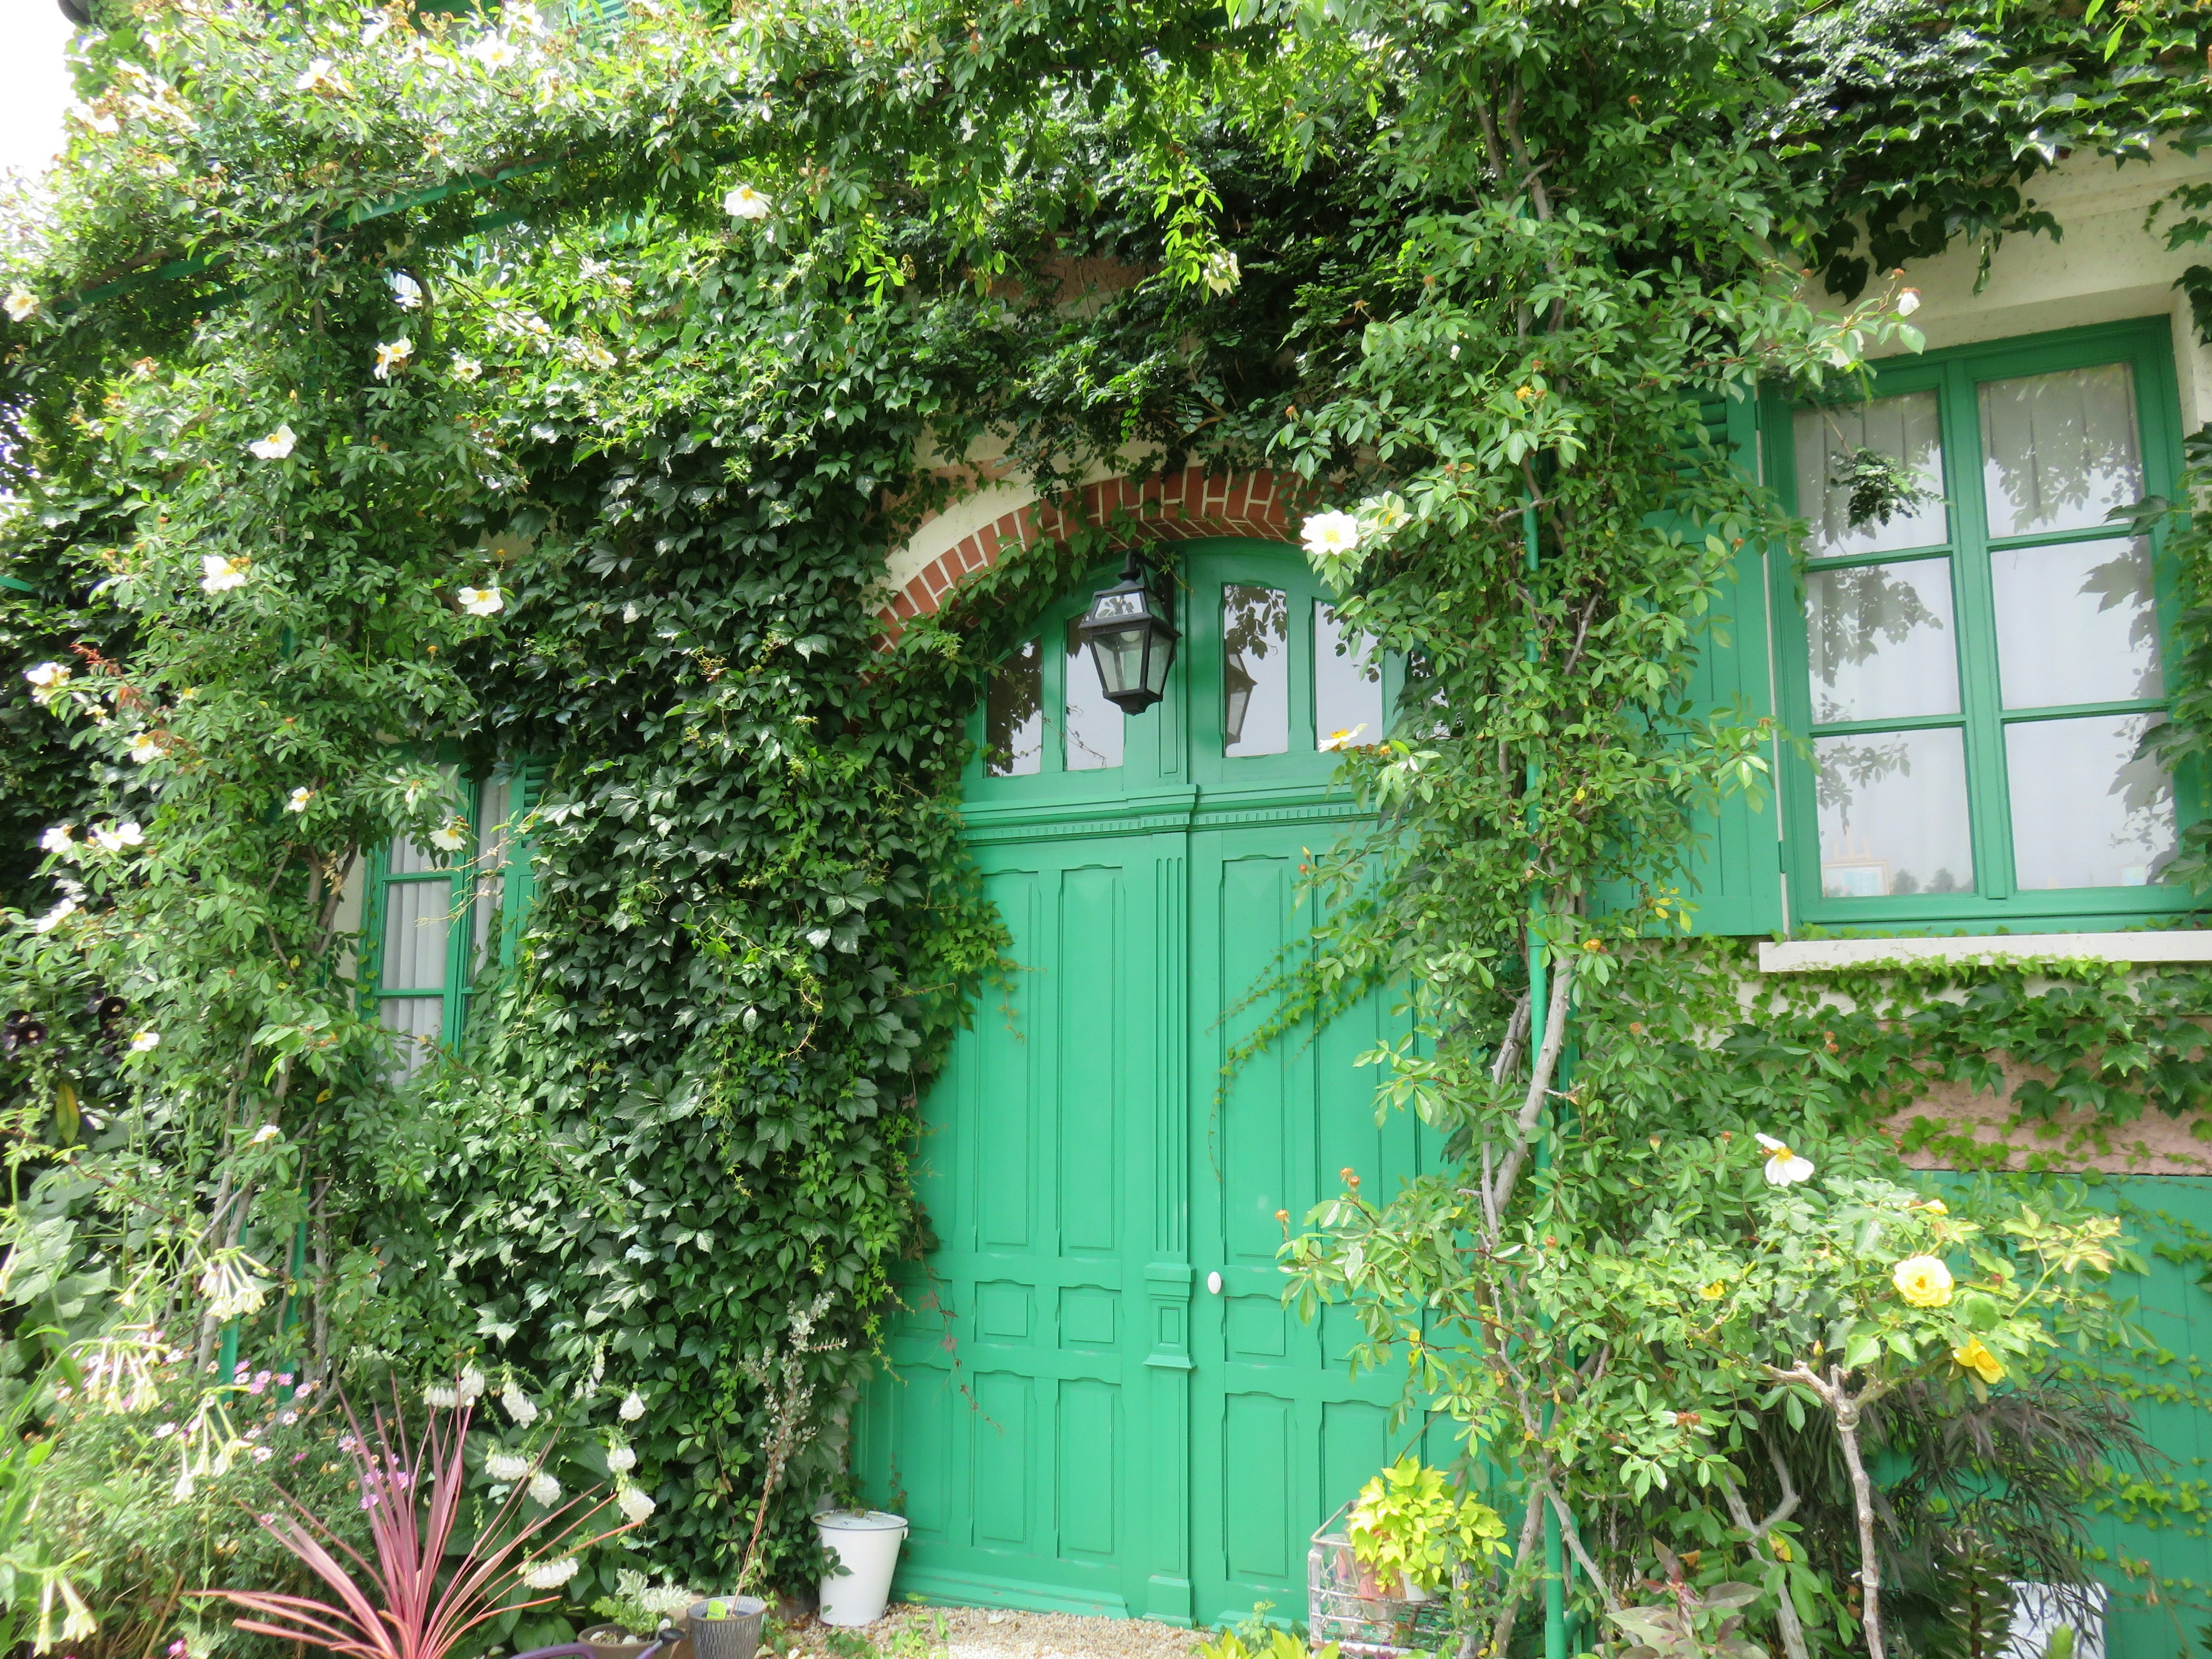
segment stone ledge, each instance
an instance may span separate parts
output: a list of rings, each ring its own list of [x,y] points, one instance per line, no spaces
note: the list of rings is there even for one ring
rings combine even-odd
[[[1820,971],[1894,962],[1921,963],[1993,963],[2019,961],[2085,960],[2121,963],[2212,962],[2212,929],[2154,932],[2052,933],[1939,938],[1856,938],[1760,943],[1758,964],[1762,973]]]

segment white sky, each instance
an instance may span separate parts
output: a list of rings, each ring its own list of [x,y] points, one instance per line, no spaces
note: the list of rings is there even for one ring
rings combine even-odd
[[[0,0],[0,170],[42,171],[62,143],[63,114],[73,95],[65,64],[65,50],[72,30],[54,0]]]

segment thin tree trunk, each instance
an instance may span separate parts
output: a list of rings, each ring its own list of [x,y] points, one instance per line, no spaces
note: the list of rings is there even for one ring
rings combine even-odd
[[[1723,1476],[1720,1486],[1731,1516],[1756,1548],[1765,1545],[1773,1528],[1796,1510],[1798,1499],[1777,1456],[1778,1472],[1783,1474],[1784,1495],[1783,1504],[1763,1522],[1754,1522],[1738,1484],[1733,1480]],[[1804,1632],[1786,1581],[1778,1599],[1778,1620],[1786,1659],[1808,1659]]]
[[[1537,1055],[1522,1109],[1515,1123],[1514,1141],[1505,1153],[1486,1206],[1487,1212],[1503,1220],[1551,1089],[1563,1048],[1572,976],[1571,962],[1564,957],[1556,963],[1547,1004],[1542,1043]]]
[[[1863,1620],[1869,1659],[1886,1659],[1880,1608],[1880,1568],[1875,1540],[1872,1486],[1863,1462],[1857,1436],[1860,1402],[1848,1398],[1838,1385],[1831,1399],[1836,1423],[1853,1491],[1861,1559],[1860,1578],[1863,1592]]]
[[[1531,1491],[1508,1585],[1517,1584],[1520,1575],[1534,1548],[1540,1532],[1545,1494],[1543,1487],[1534,1486]],[[1496,1659],[1503,1659],[1523,1597],[1518,1589],[1510,1589],[1493,1626],[1490,1651]],[[1475,1659],[1474,1631],[1470,1630],[1462,1638],[1458,1659]]]

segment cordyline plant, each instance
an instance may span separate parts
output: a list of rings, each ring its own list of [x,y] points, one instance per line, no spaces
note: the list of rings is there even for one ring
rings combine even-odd
[[[580,1497],[532,1516],[521,1514],[532,1479],[520,1478],[457,1561],[447,1563],[456,1530],[464,1522],[467,1483],[464,1459],[474,1396],[454,1407],[430,1407],[419,1437],[410,1435],[396,1393],[392,1413],[375,1413],[372,1435],[364,1434],[348,1405],[350,1433],[342,1443],[356,1465],[361,1505],[368,1512],[374,1559],[364,1558],[308,1509],[294,1502],[291,1514],[258,1516],[259,1524],[332,1589],[337,1600],[234,1589],[196,1591],[197,1595],[227,1600],[258,1616],[234,1620],[241,1631],[313,1645],[362,1659],[443,1659],[473,1630],[507,1612],[558,1599],[551,1595],[518,1603],[507,1599],[518,1586],[555,1590],[573,1574],[578,1553],[637,1524],[634,1520],[579,1537],[611,1500]]]

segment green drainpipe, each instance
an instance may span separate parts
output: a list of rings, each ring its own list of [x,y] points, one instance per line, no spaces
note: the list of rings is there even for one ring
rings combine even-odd
[[[1565,1547],[1558,1511],[1547,1504],[1542,1520],[1545,1583],[1544,1659],[1569,1659],[1570,1646],[1565,1591]],[[1547,965],[1540,931],[1541,895],[1532,895],[1526,942],[1530,1005],[1528,1052],[1533,1059],[1540,1053],[1547,1036],[1545,1026],[1548,993]],[[1534,501],[1525,500],[1522,513],[1525,569],[1533,578],[1538,568],[1540,555],[1539,521]],[[1525,771],[1528,794],[1528,827],[1533,840],[1538,826],[1535,797],[1541,781],[1540,760],[1532,752]],[[1533,629],[1526,647],[1527,659],[1533,663],[1539,658],[1539,646]]]

